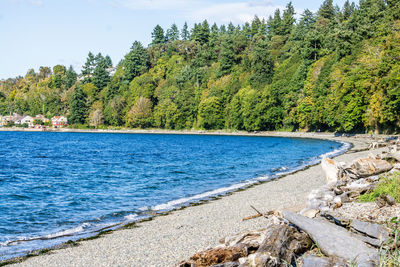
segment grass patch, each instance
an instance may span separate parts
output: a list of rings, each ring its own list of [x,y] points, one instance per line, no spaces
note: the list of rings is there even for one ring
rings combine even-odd
[[[373,192],[365,194],[360,196],[358,200],[361,202],[374,202],[380,195],[385,194],[392,196],[396,201],[396,202],[400,202],[400,172],[396,172],[391,175],[383,178],[382,180],[374,190]]]

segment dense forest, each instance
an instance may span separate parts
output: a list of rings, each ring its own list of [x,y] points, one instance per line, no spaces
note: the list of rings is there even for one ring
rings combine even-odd
[[[334,6],[331,0],[325,0],[316,13],[306,10],[300,15],[296,16],[292,2],[283,10],[278,10],[266,20],[256,17],[249,23],[242,25],[210,25],[207,20],[190,27],[185,23],[180,30],[176,24],[165,30],[158,24],[151,33],[152,43],[146,47],[136,40],[125,56],[114,68],[110,58],[101,54],[89,54],[80,74],[76,73],[73,68],[59,65],[52,68],[42,67],[36,72],[30,69],[25,76],[0,81],[0,114],[4,115],[14,112],[31,115],[43,114],[49,117],[56,115],[67,115],[72,127],[120,128],[213,129],[228,129],[252,131],[261,130],[366,132],[364,131],[399,132],[400,126],[400,0],[362,0],[357,4],[347,1],[343,7]]]

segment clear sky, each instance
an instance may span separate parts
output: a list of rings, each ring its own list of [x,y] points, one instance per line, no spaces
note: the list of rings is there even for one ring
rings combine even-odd
[[[132,43],[137,39],[147,46],[151,40],[151,33],[155,25],[160,24],[165,30],[173,23],[177,24],[180,29],[186,20],[190,26],[205,19],[210,23],[225,24],[231,21],[235,24],[241,24],[246,21],[250,21],[256,14],[260,17],[269,17],[277,8],[284,9],[289,0],[168,0],[0,0],[0,79],[26,75],[27,69],[34,68],[37,72],[40,66],[72,65],[76,71],[80,71],[89,51],[110,55],[114,63],[118,63],[129,50]],[[292,2],[298,14],[307,8],[313,11],[317,11],[323,0],[312,1],[302,0],[293,0]],[[341,7],[345,0],[337,0],[333,2]]]

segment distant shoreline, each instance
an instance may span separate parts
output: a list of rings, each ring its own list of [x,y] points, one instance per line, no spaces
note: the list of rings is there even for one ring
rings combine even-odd
[[[310,138],[325,139],[341,137],[364,138],[379,138],[394,135],[378,134],[380,135],[360,134],[353,134],[326,132],[307,132],[263,131],[253,131],[253,132],[229,130],[177,130],[155,129],[123,129],[119,130],[111,129],[75,129],[69,128],[47,129],[46,130],[29,128],[0,128],[0,132],[43,132],[66,133],[105,133],[128,134],[160,134],[183,135],[211,135],[234,136],[249,136],[272,137],[282,137],[305,138]]]

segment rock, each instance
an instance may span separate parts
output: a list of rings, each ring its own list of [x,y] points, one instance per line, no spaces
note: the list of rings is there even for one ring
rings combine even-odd
[[[310,218],[314,218],[321,212],[317,209],[312,209],[306,208],[301,211],[300,210],[300,214],[306,217]]]
[[[343,194],[343,190],[339,188],[334,188],[334,193],[337,195],[339,195]]]
[[[239,265],[239,263],[237,262],[226,262],[228,263],[218,264],[211,266],[212,267],[238,267]]]
[[[321,166],[324,171],[326,175],[327,184],[336,184],[336,183],[340,178],[341,171],[342,169],[340,165],[333,160],[329,158],[324,157],[321,162]]]
[[[305,267],[331,267],[332,265],[330,261],[328,259],[319,257],[312,255],[308,255],[306,256],[305,256],[301,259],[302,265],[300,266]]]
[[[388,230],[382,226],[381,225],[369,222],[365,222],[357,220],[352,220],[350,227],[356,230],[357,231],[374,238],[380,241],[381,244],[385,242],[389,239],[390,234]]]
[[[378,261],[378,251],[369,247],[362,241],[356,238],[350,233],[343,228],[328,222],[323,219],[311,219],[285,210],[283,213],[284,218],[288,220],[309,234],[309,235],[315,242],[324,254],[330,257],[336,257],[345,259],[350,262],[356,262],[358,266],[368,267],[377,265]]]
[[[377,198],[376,203],[377,204],[379,208],[381,208],[387,205],[389,206],[393,206],[395,203],[395,199],[391,196],[386,194],[382,194]]]
[[[383,172],[389,171],[392,169],[392,165],[388,162],[384,160],[377,159],[369,157],[370,158],[365,158],[354,161],[351,165],[349,170],[355,174],[359,177],[366,177],[382,173]]]
[[[238,247],[230,247],[228,248],[216,248],[197,253],[191,257],[189,262],[194,264],[197,267],[206,267],[218,264],[229,262],[237,261],[239,258],[247,256],[247,252]]]

